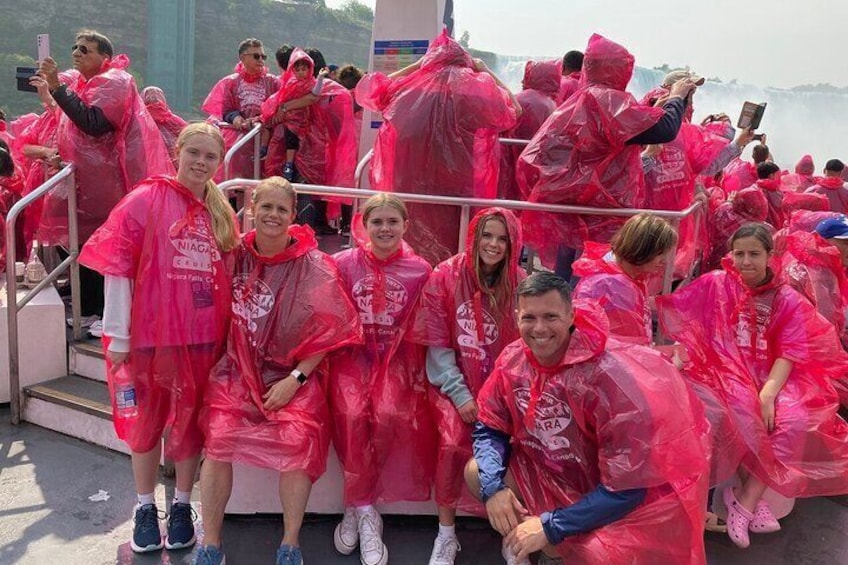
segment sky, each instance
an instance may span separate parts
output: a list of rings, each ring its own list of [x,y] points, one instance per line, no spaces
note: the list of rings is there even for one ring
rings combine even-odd
[[[848,4],[834,0],[770,0],[679,0],[675,2],[652,0],[454,0],[457,38],[467,29],[471,47],[507,55],[520,55],[538,58],[560,56],[570,49],[583,50],[590,35],[597,32],[627,47],[634,54],[638,67],[655,67],[666,63],[673,67],[687,66],[703,76],[720,78],[726,82],[734,79],[747,84],[785,88],[805,84],[828,83],[841,87],[848,86]],[[328,7],[339,7],[345,0],[325,0]],[[376,0],[359,0],[373,8]]]

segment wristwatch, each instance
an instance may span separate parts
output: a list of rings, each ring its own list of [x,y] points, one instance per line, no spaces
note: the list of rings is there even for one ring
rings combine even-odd
[[[301,371],[297,369],[293,369],[290,374],[296,378],[300,385],[303,385],[307,380],[307,375]]]

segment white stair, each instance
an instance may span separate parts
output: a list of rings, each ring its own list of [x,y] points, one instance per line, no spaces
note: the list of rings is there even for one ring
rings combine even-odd
[[[69,373],[106,383],[106,367],[104,354],[100,340],[90,340],[68,345]]]

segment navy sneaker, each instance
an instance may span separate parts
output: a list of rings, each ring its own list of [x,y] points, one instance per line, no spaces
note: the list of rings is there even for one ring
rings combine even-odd
[[[158,510],[155,504],[147,504],[136,508],[134,519],[135,524],[131,544],[132,550],[137,553],[142,553],[154,551],[162,549],[163,545],[162,539],[159,527]]]
[[[304,565],[300,548],[284,544],[278,548],[276,556],[276,565]]]
[[[217,547],[210,545],[199,546],[190,565],[225,565],[226,560],[224,553]]]
[[[168,520],[167,533],[167,537],[165,543],[165,547],[170,550],[175,549],[182,549],[193,546],[196,540],[194,527],[193,523],[196,516],[191,504],[179,503],[175,502],[172,505]]]
[[[286,162],[283,169],[282,176],[290,182],[294,182],[295,174],[294,166],[292,162]]]

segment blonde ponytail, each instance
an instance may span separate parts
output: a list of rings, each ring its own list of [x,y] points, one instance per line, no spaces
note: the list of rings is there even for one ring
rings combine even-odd
[[[205,199],[205,205],[211,217],[214,237],[222,251],[227,252],[237,247],[239,243],[239,231],[232,208],[229,202],[217,185],[212,179],[206,182]]]

